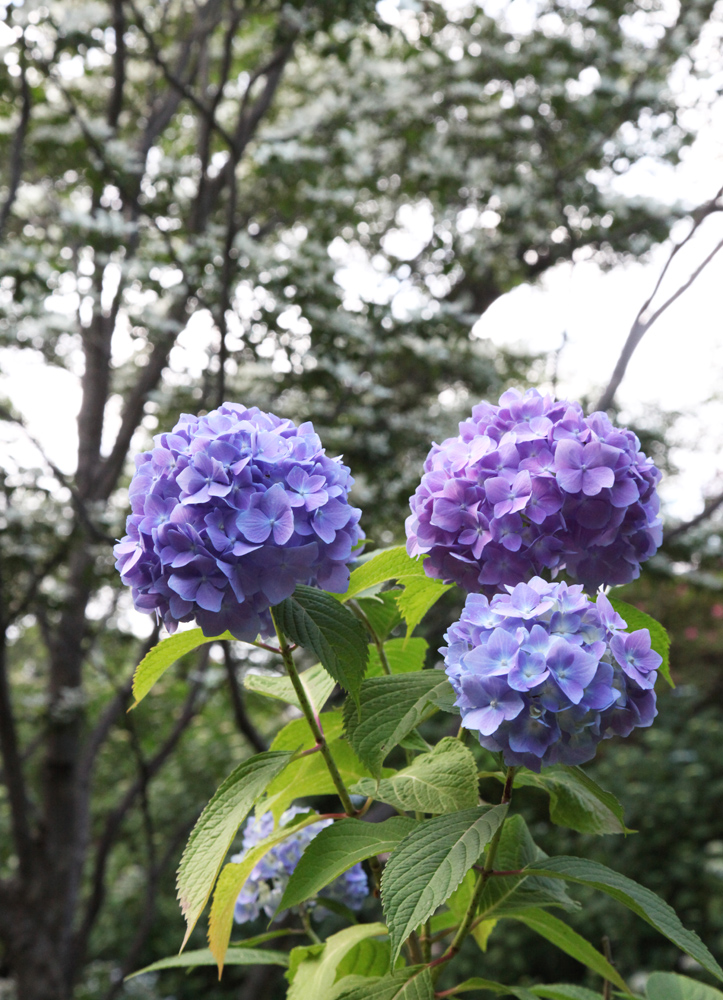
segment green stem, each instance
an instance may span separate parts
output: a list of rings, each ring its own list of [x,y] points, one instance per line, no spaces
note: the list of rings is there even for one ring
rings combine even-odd
[[[373,640],[379,657],[383,672],[387,675],[391,675],[392,671],[389,665],[385,650],[383,641],[378,637],[368,617],[356,601],[350,603],[350,607],[365,626]]]
[[[504,826],[504,819],[493,836],[486,853],[485,863],[476,885],[473,895],[466,912],[453,940],[446,951],[441,957],[431,964],[433,978],[435,982],[441,970],[442,965],[455,957],[472,928],[475,921],[478,906],[485,887],[492,873],[495,859]],[[507,771],[504,788],[500,804],[506,804],[510,802],[515,768],[510,766]]]
[[[300,908],[301,920],[305,931],[307,935],[312,941],[315,944],[322,944],[322,941],[313,929],[309,913],[306,907],[302,905]]]
[[[356,811],[352,803],[347,789],[331,753],[320,725],[295,666],[291,652],[285,636],[275,619],[272,608],[271,613],[278,639],[282,658],[286,669],[295,691],[302,711],[308,723],[320,752],[324,760],[347,816],[356,816]]]

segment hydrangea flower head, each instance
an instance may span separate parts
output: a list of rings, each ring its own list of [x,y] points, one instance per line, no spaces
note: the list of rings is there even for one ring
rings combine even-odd
[[[470,591],[490,594],[543,572],[565,570],[592,592],[600,586],[624,584],[638,577],[641,563],[654,554],[663,536],[656,487],[661,474],[641,450],[640,442],[631,431],[614,427],[603,412],[586,417],[579,404],[555,400],[532,389],[523,395],[514,389],[504,393],[497,406],[483,402],[474,408],[471,418],[459,424],[459,435],[434,445],[426,459],[422,481],[410,501],[412,512],[406,523],[409,555],[428,554],[424,564],[427,575],[459,584]]]
[[[237,924],[256,920],[262,911],[270,918],[278,919],[283,915],[276,912],[290,877],[310,841],[334,821],[330,819],[323,819],[299,830],[270,849],[252,871],[237,899],[233,916]],[[321,891],[320,896],[342,903],[355,912],[360,909],[369,891],[368,880],[361,864],[357,863]],[[230,858],[233,863],[241,861],[245,853],[271,834],[274,828],[272,813],[268,812],[260,817],[249,819],[243,833],[243,852]],[[280,827],[287,826],[297,815],[308,812],[306,808],[292,807],[283,813],[280,819]]]
[[[662,657],[652,649],[648,629],[624,632],[626,622],[616,613],[604,593],[594,603],[584,594],[582,585],[547,583],[537,576],[489,599],[481,594],[469,594],[461,617],[444,636],[448,645],[441,650],[465,728],[479,731],[480,744],[489,750],[503,753],[507,765],[523,765],[537,772],[547,764],[580,764],[592,758],[600,741],[616,735],[627,736],[633,728],[649,726],[657,713],[654,685]]]
[[[298,582],[342,593],[346,589],[352,550],[364,536],[358,524],[360,511],[347,502],[353,480],[340,459],[327,458],[311,423],[299,425],[258,409],[227,403],[202,417],[183,414],[171,432],[156,436],[154,448],[136,458],[136,470],[129,489],[132,511],[127,521],[127,534],[114,549],[122,581],[131,587],[136,609],[159,616],[172,633],[180,621],[196,620],[208,637],[228,632],[250,642],[259,635],[273,632],[268,608],[290,596]]]

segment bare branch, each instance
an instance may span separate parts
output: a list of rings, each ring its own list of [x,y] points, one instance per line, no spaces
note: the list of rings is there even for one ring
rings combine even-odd
[[[107,115],[107,121],[110,128],[116,130],[122,109],[125,80],[126,47],[125,42],[125,18],[123,10],[123,0],[113,0],[113,23],[115,51],[113,61],[114,66],[113,79],[113,87]]]
[[[681,249],[688,244],[705,219],[712,214],[722,210],[723,186],[712,199],[701,206],[692,213],[694,224],[684,240],[674,246],[660,274],[652,292],[638,312],[622,350],[609,383],[597,402],[596,410],[607,410],[612,404],[617,390],[625,375],[630,359],[643,337],[660,316],[691,286],[706,267],[723,247],[722,239],[692,273],[689,278],[650,315],[644,318],[664,279],[672,262]]]
[[[92,887],[82,922],[73,939],[73,967],[78,968],[82,965],[90,933],[105,899],[106,889],[105,879],[108,861],[126,815],[138,796],[143,793],[147,785],[164,765],[198,710],[198,702],[202,687],[202,683],[198,681],[192,685],[183,708],[171,732],[157,752],[147,763],[142,773],[127,790],[118,805],[107,816],[104,829],[98,843],[91,883]],[[208,660],[209,649],[205,646],[200,659],[200,669],[204,668]]]
[[[706,501],[703,511],[691,519],[675,527],[664,534],[663,543],[668,543],[686,533],[708,519],[719,509],[723,506],[723,491],[715,496]]]
[[[22,173],[24,147],[31,110],[31,93],[27,78],[27,69],[24,34],[20,40],[20,53],[19,62],[21,73],[20,82],[22,106],[18,127],[15,133],[10,161],[10,171],[7,197],[0,212],[0,238],[10,215],[18,190]]]
[[[256,729],[251,721],[244,704],[236,672],[237,665],[228,641],[224,641],[219,644],[222,646],[232,705],[238,729],[254,748],[257,752],[262,752],[268,749],[267,745]]]

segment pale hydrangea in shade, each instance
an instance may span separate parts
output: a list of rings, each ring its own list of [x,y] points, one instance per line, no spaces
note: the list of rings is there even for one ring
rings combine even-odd
[[[228,632],[250,642],[258,635],[273,632],[268,608],[290,596],[298,582],[341,593],[348,587],[350,553],[364,536],[358,524],[360,511],[347,502],[353,480],[347,466],[327,456],[310,422],[297,426],[290,420],[227,402],[204,417],[183,414],[171,432],[156,436],[154,449],[139,456],[129,490],[132,512],[127,521],[127,534],[114,549],[122,581],[131,587],[136,609],[159,616],[172,633],[179,623],[195,619],[208,637]]]
[[[624,632],[626,624],[602,592],[594,603],[584,594],[582,585],[554,584],[535,577],[487,600],[483,594],[469,594],[460,620],[444,635],[448,645],[441,650],[465,728],[478,731],[481,745],[489,750],[503,753],[506,765],[523,765],[539,773],[542,766],[553,764],[577,765],[594,757],[598,742],[616,735],[627,736],[636,727],[649,727],[657,713],[654,685],[662,657],[652,649],[648,629]]]
[[[308,844],[326,827],[333,823],[332,819],[323,819],[299,830],[272,848],[255,867],[240,893],[235,904],[234,918],[237,923],[253,921],[263,912],[270,918],[279,918],[284,914],[276,911],[290,877]],[[357,863],[321,891],[319,903],[323,903],[324,898],[336,900],[354,911],[360,909],[369,891],[367,877],[361,865]],[[230,858],[232,862],[239,862],[246,852],[273,832],[274,827],[272,814],[268,812],[247,822],[243,836],[243,852]],[[280,819],[280,826],[284,827],[297,815],[309,811],[299,807],[292,807],[284,812]]]
[[[554,573],[564,568],[591,593],[599,586],[624,584],[638,577],[641,563],[653,555],[660,543],[662,530],[656,487],[661,474],[640,449],[640,442],[631,430],[615,428],[602,411],[586,417],[578,403],[555,400],[532,389],[523,394],[511,389],[502,396],[498,406],[483,402],[473,408],[471,418],[459,424],[460,434],[433,446],[425,463],[422,481],[410,501],[412,512],[406,523],[409,555],[429,554],[424,564],[427,575],[458,584],[472,592],[493,593],[548,570]]]

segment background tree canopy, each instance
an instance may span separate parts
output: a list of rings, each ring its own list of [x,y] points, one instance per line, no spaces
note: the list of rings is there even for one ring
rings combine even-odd
[[[140,655],[139,627],[112,567],[111,540],[123,533],[130,459],[181,412],[209,409],[228,398],[314,423],[330,454],[343,453],[355,476],[365,531],[374,544],[396,542],[431,439],[446,436],[473,401],[545,377],[539,359],[496,351],[470,329],[494,299],[563,260],[590,258],[607,267],[639,256],[667,237],[675,212],[615,194],[610,181],[646,155],[674,161],[692,139],[667,81],[716,15],[715,3],[690,0],[674,15],[648,0],[536,3],[529,30],[515,30],[480,4],[410,3],[392,20],[368,0],[265,2],[190,0],[35,3],[5,5],[0,72],[0,343],[5,352],[31,351],[78,376],[82,388],[75,473],[66,474],[40,455],[37,469],[9,459],[0,498],[0,736],[0,975],[16,982],[21,1000],[117,996],[125,973],[175,950],[179,921],[171,879],[185,836],[213,787],[237,760],[265,744],[282,720],[238,685],[245,669],[270,666],[262,652],[214,646],[164,681],[178,700],[174,719],[149,704],[127,717],[131,672]],[[637,595],[675,629],[690,628],[689,591],[720,580],[713,532],[704,523],[693,542],[698,576]],[[678,667],[686,682],[676,711],[692,713],[713,682],[698,667],[720,647],[719,603],[695,590],[701,623],[691,646],[678,645]],[[680,862],[681,916],[714,939],[723,933],[721,894],[714,881],[691,895],[688,864],[721,835],[713,821]],[[231,970],[219,986],[211,976],[145,983],[134,995],[183,997],[237,995],[242,972]],[[666,735],[660,727],[621,755],[599,762],[610,784]],[[635,972],[645,945],[631,942],[626,929],[619,960]],[[670,558],[686,565],[692,557],[689,534],[671,539]],[[689,780],[711,781],[704,733],[697,730],[699,771]],[[23,415],[2,404],[7,426],[22,425]],[[245,979],[249,998],[262,987],[255,974]]]

